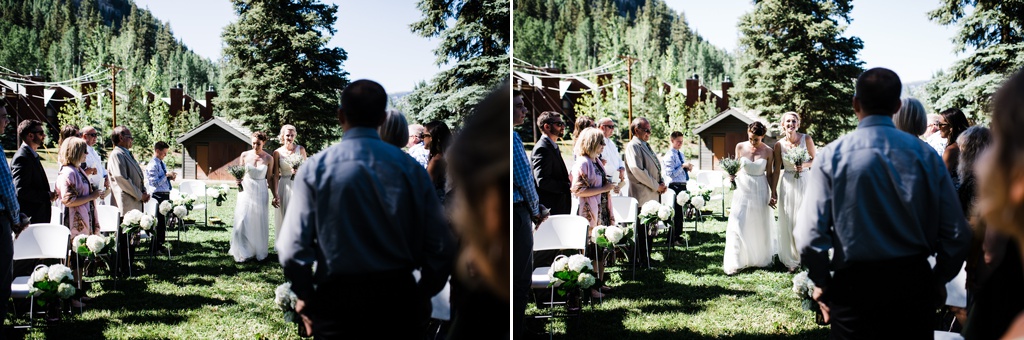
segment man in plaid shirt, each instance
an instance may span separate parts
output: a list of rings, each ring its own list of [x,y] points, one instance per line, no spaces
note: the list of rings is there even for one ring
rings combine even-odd
[[[513,207],[513,242],[514,246],[513,275],[512,299],[514,311],[513,330],[513,338],[522,338],[525,334],[525,312],[532,273],[533,223],[538,225],[547,217],[548,213],[539,203],[530,163],[526,155],[523,143],[516,132],[512,130],[512,150],[514,170]],[[515,91],[513,95],[514,106],[512,111],[513,115],[513,126],[522,125],[526,114],[526,108],[520,91]]]
[[[20,207],[16,195],[11,171],[5,157],[4,162],[0,162],[0,277],[4,283],[10,283],[13,279],[13,248],[12,229],[18,233],[27,226],[24,214],[20,213]],[[6,303],[0,303],[0,318],[6,319],[8,304],[5,302],[10,298],[11,290],[11,284],[0,284],[0,300]],[[0,135],[5,131],[9,121],[5,100],[0,97]],[[0,153],[4,150],[0,145]]]

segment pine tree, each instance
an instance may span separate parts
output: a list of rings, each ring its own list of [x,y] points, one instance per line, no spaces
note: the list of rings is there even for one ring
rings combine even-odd
[[[927,85],[927,101],[937,110],[960,108],[969,116],[980,122],[987,121],[987,106],[991,97],[1006,78],[1024,66],[1024,33],[1021,29],[1024,24],[1024,2],[1016,1],[942,0],[939,8],[928,13],[931,19],[943,25],[956,25],[959,30],[954,39],[956,52],[965,52],[972,48],[972,53],[954,63],[948,72],[939,73]]]
[[[222,35],[225,45],[223,53],[226,63],[223,73],[223,90],[215,102],[230,117],[241,119],[244,125],[254,131],[263,131],[274,135],[284,123],[295,125],[299,132],[300,142],[314,154],[339,136],[336,118],[337,94],[348,83],[347,74],[340,66],[347,57],[346,52],[340,48],[326,48],[334,30],[338,5],[326,5],[314,0],[273,1],[269,0],[231,0],[240,19],[226,27]]]
[[[843,37],[844,26],[841,22],[850,23],[851,0],[757,0],[753,11],[742,16],[738,25],[741,33],[740,46],[743,57],[740,63],[741,75],[738,94],[747,108],[761,111],[773,118],[787,111],[795,111],[802,117],[801,131],[808,131],[819,143],[828,143],[854,128],[856,120],[850,104],[855,78],[863,71],[856,55],[864,45],[858,37]]]

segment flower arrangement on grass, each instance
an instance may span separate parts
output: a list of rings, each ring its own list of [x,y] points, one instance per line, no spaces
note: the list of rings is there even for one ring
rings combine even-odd
[[[797,166],[802,166],[803,163],[809,161],[811,158],[806,148],[800,147],[795,147],[787,150],[783,155],[783,159],[790,162]],[[794,178],[800,178],[800,172],[796,172],[794,175]]]
[[[212,198],[215,202],[217,206],[221,206],[224,201],[226,201],[229,188],[226,184],[221,184],[223,185],[209,187],[206,192],[207,196]]]
[[[43,265],[38,265],[31,275],[29,281],[29,293],[35,297],[36,303],[40,306],[46,306],[47,303],[58,300],[65,300],[74,297],[79,291],[75,288],[74,275],[71,269],[66,266],[59,264],[54,264],[49,266]]]
[[[245,174],[246,170],[244,166],[238,165],[228,167],[228,171],[237,181],[241,181]],[[243,187],[239,182],[238,187],[239,192],[243,191]]]
[[[560,296],[565,296],[571,289],[588,289],[596,283],[596,277],[591,260],[583,255],[578,254],[568,257],[561,255],[556,257],[548,273],[550,282],[549,287],[557,286],[556,291]]]
[[[720,162],[720,167],[724,170],[730,175],[731,189],[734,190],[737,188],[734,176],[738,173],[740,165],[739,161],[733,157],[724,157]]]
[[[113,237],[106,237],[98,235],[79,235],[72,239],[72,250],[80,256],[89,257],[91,258],[104,253],[105,250],[109,249],[115,240]]]
[[[145,214],[136,209],[130,211],[123,217],[121,225],[123,233],[128,234],[132,234],[137,233],[142,230],[151,230],[156,224],[156,218],[150,214]]]

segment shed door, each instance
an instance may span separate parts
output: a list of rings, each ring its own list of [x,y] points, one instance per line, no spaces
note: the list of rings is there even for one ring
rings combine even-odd
[[[737,144],[742,142],[748,140],[747,132],[745,131],[741,133],[730,132],[725,134],[725,156],[731,156],[735,157],[738,155],[734,155],[736,146]]]
[[[712,135],[712,148],[713,154],[711,166],[711,170],[717,170],[720,162],[721,158],[726,155],[726,139],[724,135]]]
[[[204,180],[208,178],[206,167],[208,166],[209,162],[209,145],[197,145],[196,152],[196,179]]]

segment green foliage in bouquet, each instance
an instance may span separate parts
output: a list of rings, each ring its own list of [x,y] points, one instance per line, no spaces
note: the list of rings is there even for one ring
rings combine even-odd
[[[550,280],[549,287],[556,287],[556,292],[561,296],[565,296],[571,289],[588,289],[596,283],[596,275],[593,269],[591,260],[583,255],[577,254],[569,257],[563,255],[559,255],[552,264],[548,274]]]
[[[720,164],[721,168],[727,172],[730,176],[734,176],[738,173],[740,165],[739,161],[733,157],[726,157],[720,160]],[[736,190],[736,183],[734,178],[730,178],[731,185],[731,189]]]

